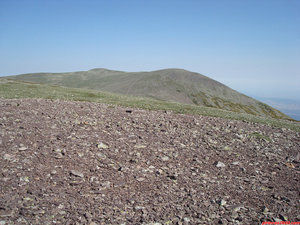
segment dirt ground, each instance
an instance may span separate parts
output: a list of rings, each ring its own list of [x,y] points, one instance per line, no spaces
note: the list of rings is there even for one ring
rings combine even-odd
[[[300,136],[298,132],[282,128],[273,128],[266,125],[201,116],[174,114],[170,112],[138,110],[96,103],[25,99],[21,100],[10,100],[0,99],[0,225],[9,224],[128,224],[259,224],[263,221],[300,221]]]

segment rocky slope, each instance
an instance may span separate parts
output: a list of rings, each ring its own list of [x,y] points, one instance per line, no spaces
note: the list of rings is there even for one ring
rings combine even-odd
[[[93,69],[88,71],[84,71],[64,73],[37,73],[12,76],[9,78],[26,81],[72,87],[98,90],[128,95],[152,98],[160,100],[177,102],[185,104],[192,104],[228,110],[230,111],[247,113],[254,115],[269,116],[275,118],[292,119],[279,111],[265,104],[236,91],[215,80],[201,74],[181,69],[167,69],[148,72],[126,72],[103,69]]]
[[[0,99],[0,224],[183,224],[259,224],[263,221],[300,221],[299,209],[300,171],[300,134],[289,129],[273,128],[265,125],[200,116],[182,115],[162,111],[152,112],[94,103],[41,100],[8,100]]]

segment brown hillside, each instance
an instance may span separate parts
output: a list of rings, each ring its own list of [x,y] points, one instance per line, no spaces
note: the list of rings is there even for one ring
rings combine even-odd
[[[1,224],[154,224],[259,224],[263,221],[299,221],[300,159],[300,141],[298,132],[282,128],[273,128],[266,125],[201,116],[182,115],[159,111],[154,112],[126,108],[96,103],[43,100],[10,100],[0,99],[0,220]]]

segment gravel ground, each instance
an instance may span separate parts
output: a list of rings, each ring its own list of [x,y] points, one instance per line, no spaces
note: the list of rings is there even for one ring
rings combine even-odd
[[[263,221],[300,221],[300,135],[295,131],[258,124],[210,117],[174,114],[170,112],[131,109],[96,103],[41,100],[34,99],[12,100],[0,99],[0,224],[128,224],[259,224]]]

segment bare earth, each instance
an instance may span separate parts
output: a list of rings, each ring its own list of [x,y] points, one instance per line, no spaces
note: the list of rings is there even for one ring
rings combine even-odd
[[[259,224],[263,221],[300,221],[300,134],[294,131],[252,123],[200,116],[180,115],[162,111],[154,112],[119,107],[95,103],[40,100],[8,100],[0,99],[0,224],[138,224]]]

